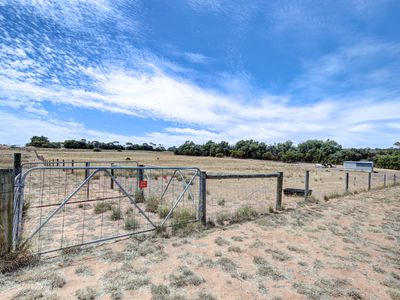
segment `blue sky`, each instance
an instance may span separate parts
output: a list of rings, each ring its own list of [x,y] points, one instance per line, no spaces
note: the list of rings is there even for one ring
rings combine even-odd
[[[254,139],[270,143],[291,140],[296,143],[312,138],[336,140],[346,147],[389,147],[400,138],[400,8],[400,1],[381,0],[289,1],[236,1],[214,0],[138,1],[102,0],[88,1],[0,0],[0,144],[24,144],[33,135],[44,135],[55,141],[73,138],[106,141],[162,143],[167,146],[178,145],[189,139],[199,143],[209,140],[235,142],[240,139]]]

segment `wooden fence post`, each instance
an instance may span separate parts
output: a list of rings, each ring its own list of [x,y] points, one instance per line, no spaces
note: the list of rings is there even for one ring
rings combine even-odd
[[[74,160],[71,160],[71,167],[74,167]],[[75,173],[74,172],[74,169],[71,169],[71,174]]]
[[[206,205],[206,193],[207,195],[206,184],[207,176],[206,172],[201,171],[200,174],[200,187],[199,185],[200,191],[200,200],[200,219],[202,223],[205,226],[207,224]]]
[[[349,191],[349,172],[346,172],[345,183],[345,193],[347,194]]]
[[[277,178],[277,183],[276,200],[276,209],[277,211],[282,209],[282,199],[283,181],[283,172],[279,172],[278,171],[279,175]]]
[[[10,251],[12,247],[12,237],[13,215],[13,195],[14,169],[0,169],[0,256],[4,255]]]
[[[394,185],[396,185],[396,175],[395,173],[393,177]]]
[[[304,192],[305,201],[306,201],[309,195],[309,170],[306,170],[305,175],[305,194]]]

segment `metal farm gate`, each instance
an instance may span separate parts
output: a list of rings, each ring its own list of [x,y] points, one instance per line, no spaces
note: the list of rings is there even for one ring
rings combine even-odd
[[[152,231],[166,227],[179,228],[179,222],[199,221],[202,217],[202,192],[200,182],[201,171],[197,168],[141,166],[132,161],[133,166],[121,166],[117,164],[128,162],[99,163],[75,162],[48,162],[24,166],[21,172],[15,179],[13,232],[13,244],[15,248],[29,244],[36,253],[41,254],[71,247],[84,245]]]

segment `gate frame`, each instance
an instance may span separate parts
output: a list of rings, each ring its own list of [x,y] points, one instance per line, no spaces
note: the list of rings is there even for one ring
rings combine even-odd
[[[103,172],[110,177],[112,182],[114,182],[121,191],[138,210],[153,227],[153,228],[140,231],[117,235],[107,237],[66,247],[62,247],[39,252],[38,254],[44,254],[65,249],[87,245],[144,233],[154,231],[158,228],[162,227],[171,216],[174,210],[181,201],[186,192],[188,191],[193,181],[202,171],[196,167],[180,167],[134,166],[115,166],[111,165],[110,167],[105,166],[69,167],[64,166],[52,167],[46,166],[36,167],[29,169],[23,173],[18,174],[15,178],[15,191],[13,203],[14,204],[13,219],[12,246],[13,250],[17,250],[18,248],[22,247],[34,237],[68,202],[72,197],[82,189],[82,187],[91,180],[96,173]],[[24,199],[24,185],[27,175],[36,170],[84,170],[90,172],[90,170],[95,170],[80,183],[60,204],[55,210],[46,217],[45,221],[41,223],[39,227],[33,231],[28,238],[23,241],[21,240],[22,226],[22,214]],[[183,189],[179,196],[173,201],[173,205],[167,215],[157,227],[146,214],[137,204],[130,194],[125,190],[114,176],[114,170],[136,170],[140,171],[149,170],[175,170],[173,177],[175,172],[179,171],[182,179],[184,179],[181,170],[189,170],[193,171],[193,175],[189,181],[183,180]],[[201,206],[200,198],[198,205]]]

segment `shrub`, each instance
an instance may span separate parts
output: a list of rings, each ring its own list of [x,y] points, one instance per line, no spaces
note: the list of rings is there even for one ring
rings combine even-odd
[[[93,151],[96,152],[100,152],[103,151],[99,148],[94,148]]]
[[[95,288],[91,287],[85,287],[87,288],[82,288],[78,290],[75,292],[75,296],[80,300],[93,300],[97,297],[97,293]]]
[[[219,158],[223,158],[224,156],[224,154],[222,153],[216,153],[215,157]]]
[[[217,245],[222,246],[226,245],[230,245],[230,242],[223,238],[224,237],[218,236],[214,241]]]
[[[237,246],[230,246],[229,248],[228,246],[228,250],[229,252],[233,252],[240,253],[241,252],[241,248]]]
[[[269,213],[274,213],[274,208],[271,206],[269,206]]]
[[[94,210],[95,214],[98,214],[103,213],[107,211],[112,209],[112,207],[111,203],[107,202],[99,202],[95,204]]]
[[[236,211],[232,218],[232,222],[239,222],[248,221],[253,219],[259,216],[259,213],[254,209],[249,206],[245,205],[247,206],[243,206]]]
[[[154,285],[154,283],[151,287],[152,297],[153,300],[161,300],[168,299],[169,294],[170,296],[170,291],[168,286],[164,285]]]
[[[172,230],[175,231],[179,229],[184,229],[187,225],[189,222],[194,221],[196,217],[195,213],[192,209],[186,208],[180,208],[175,210],[173,214],[172,225]]]
[[[111,216],[111,220],[115,221],[118,220],[122,219],[122,212],[120,208],[121,207],[113,207],[112,210]]]
[[[146,211],[149,212],[157,213],[158,212],[158,208],[160,204],[160,199],[154,195],[151,195],[146,201]]]
[[[225,199],[221,198],[223,199],[219,199],[217,203],[219,206],[224,206],[225,204]]]
[[[229,222],[231,218],[230,219],[230,214],[226,212],[219,212],[218,214],[217,212],[216,220],[217,224],[221,225],[225,225],[225,222]]]
[[[141,189],[136,192],[135,191],[134,198],[136,203],[144,203],[145,201],[144,191]]]
[[[166,205],[163,205],[159,206],[157,211],[160,218],[163,219],[167,216],[170,210],[170,209],[171,208]]]
[[[133,215],[134,214],[129,214],[125,220],[125,229],[128,230],[135,230],[141,227],[139,223],[135,218]]]
[[[181,266],[176,270],[169,276],[169,280],[171,284],[172,285],[179,288],[182,287],[192,285],[197,286],[206,281],[201,277],[197,275],[187,267],[185,266]]]

